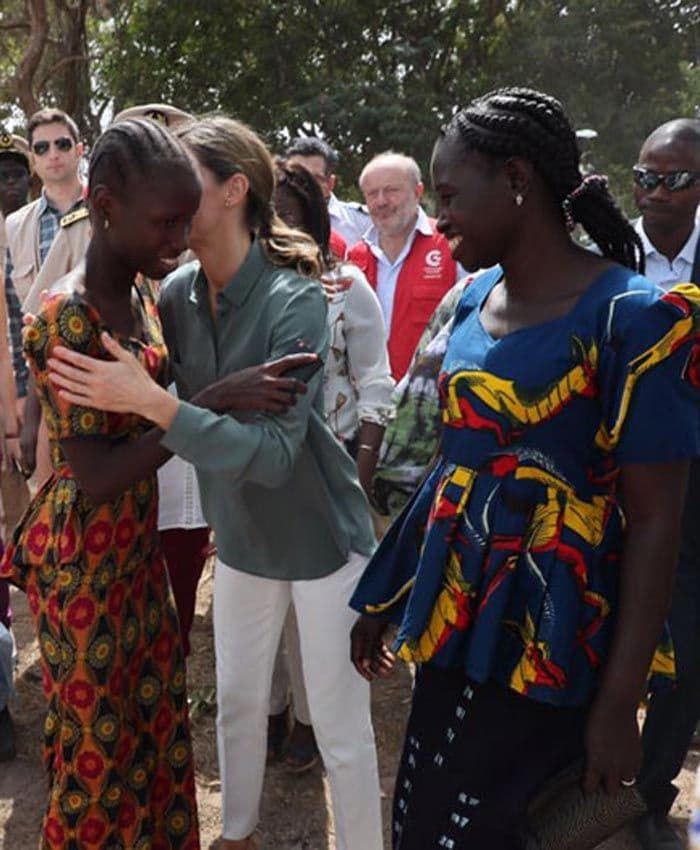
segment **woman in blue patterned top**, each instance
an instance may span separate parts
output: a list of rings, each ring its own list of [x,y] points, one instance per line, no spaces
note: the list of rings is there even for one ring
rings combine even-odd
[[[439,229],[450,239],[454,258],[467,268],[494,266],[466,288],[457,310],[439,381],[443,431],[436,463],[370,562],[351,603],[362,615],[353,632],[353,661],[366,679],[389,672],[395,654],[418,665],[412,711],[395,793],[393,833],[395,850],[520,847],[526,806],[546,780],[579,758],[585,758],[584,788],[604,787],[611,794],[634,781],[642,758],[635,712],[651,673],[673,673],[672,651],[662,635],[672,579],[688,460],[698,453],[699,291],[688,284],[664,294],[641,275],[643,260],[638,238],[610,197],[604,177],[582,178],[575,135],[558,101],[537,92],[518,88],[493,91],[457,114],[438,138],[431,168],[440,204]],[[569,236],[578,221],[600,247],[602,257],[580,248]],[[399,626],[392,653],[383,641],[389,623]]]

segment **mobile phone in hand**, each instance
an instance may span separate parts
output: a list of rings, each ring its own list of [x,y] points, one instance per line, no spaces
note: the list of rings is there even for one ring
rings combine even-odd
[[[313,376],[322,368],[324,364],[322,359],[319,356],[316,361],[300,366],[289,369],[282,374],[282,377],[289,378],[293,378],[301,381],[304,383],[308,383]]]
[[[293,378],[301,381],[307,384],[315,374],[325,365],[320,355],[316,361],[300,366],[292,368],[284,372],[282,376],[286,378]],[[306,342],[302,339],[298,339],[295,350],[287,352],[287,354],[313,353]]]

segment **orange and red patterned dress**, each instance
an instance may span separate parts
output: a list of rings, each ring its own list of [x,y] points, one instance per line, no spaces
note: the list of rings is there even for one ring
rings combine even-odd
[[[42,830],[41,850],[199,850],[193,761],[187,715],[185,668],[176,614],[157,533],[157,487],[155,475],[136,481],[113,501],[97,503],[82,491],[61,449],[60,440],[106,438],[116,442],[136,440],[150,425],[135,415],[109,414],[68,404],[47,381],[47,359],[58,344],[95,357],[108,358],[98,336],[105,327],[97,311],[77,291],[50,296],[38,317],[25,331],[25,352],[32,369],[48,428],[54,473],[34,498],[0,564],[0,575],[26,591],[40,646],[44,691],[48,701],[44,754],[51,790]],[[153,300],[146,284],[137,285],[145,317],[143,338],[121,340],[156,380],[164,377],[167,355]]]

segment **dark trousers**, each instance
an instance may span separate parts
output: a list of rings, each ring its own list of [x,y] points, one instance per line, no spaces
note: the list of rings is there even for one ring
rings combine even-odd
[[[472,684],[462,672],[425,665],[418,670],[411,713],[394,795],[392,834],[394,850],[426,850],[433,847],[454,850],[521,850],[527,806],[546,781],[583,756],[586,708],[561,708],[535,702],[495,683]]]
[[[676,655],[677,677],[675,688],[655,694],[652,698],[643,729],[644,762],[639,782],[640,789],[651,811],[661,814],[668,813],[679,790],[672,783],[682,767],[695,729],[700,719],[700,461],[694,461],[691,468],[683,519],[681,545],[669,622]]]
[[[206,561],[209,538],[209,528],[183,529],[178,528],[160,531],[161,545],[166,559],[169,577],[175,600],[180,626],[181,635],[185,656],[189,656],[190,650],[189,634],[193,623],[198,582]]]

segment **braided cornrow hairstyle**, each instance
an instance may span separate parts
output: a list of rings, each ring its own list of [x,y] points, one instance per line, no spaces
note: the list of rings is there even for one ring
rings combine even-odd
[[[151,174],[155,166],[170,165],[179,165],[191,171],[192,165],[189,155],[181,142],[163,125],[148,119],[135,118],[121,121],[109,127],[99,138],[94,147],[89,161],[88,182],[89,190],[100,182],[117,191],[124,190],[132,175],[136,172],[143,177]]]
[[[562,220],[564,224],[580,223],[605,256],[636,271],[644,272],[644,254],[640,238],[613,199],[602,176],[584,180],[580,168],[580,155],[575,133],[559,101],[548,95],[528,88],[510,87],[495,90],[477,99],[458,113],[442,131],[444,136],[454,138],[468,151],[473,150],[497,158],[521,157],[531,162],[552,192],[562,212]]]

